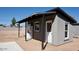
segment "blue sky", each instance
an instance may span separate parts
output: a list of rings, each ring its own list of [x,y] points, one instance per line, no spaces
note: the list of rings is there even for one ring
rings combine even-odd
[[[11,24],[11,21],[14,16],[18,22],[18,20],[19,20],[23,20],[22,19],[27,17],[28,16],[32,15],[34,13],[39,12],[43,12],[54,8],[52,7],[0,7],[0,24],[5,24],[7,25]],[[73,17],[79,22],[79,8],[75,7],[64,7],[66,8],[62,7],[63,10]]]

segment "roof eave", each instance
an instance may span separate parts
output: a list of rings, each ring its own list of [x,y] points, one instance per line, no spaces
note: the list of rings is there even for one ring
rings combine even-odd
[[[37,16],[42,15],[53,14],[57,12],[45,12],[47,13],[42,13],[34,14],[22,20],[15,22],[18,23],[22,23],[28,20],[28,18],[32,18],[33,16]]]

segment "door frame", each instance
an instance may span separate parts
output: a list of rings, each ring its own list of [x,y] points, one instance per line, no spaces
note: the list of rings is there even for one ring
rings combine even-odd
[[[45,26],[46,24],[45,29],[45,40],[48,41],[47,36],[46,38],[47,34],[47,23],[52,23],[52,20],[48,20],[47,22],[46,20]],[[52,26],[52,25],[51,24],[51,26]]]

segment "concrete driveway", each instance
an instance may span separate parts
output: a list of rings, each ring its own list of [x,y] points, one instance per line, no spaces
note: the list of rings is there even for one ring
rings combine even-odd
[[[0,51],[23,51],[23,49],[15,42],[0,42]]]

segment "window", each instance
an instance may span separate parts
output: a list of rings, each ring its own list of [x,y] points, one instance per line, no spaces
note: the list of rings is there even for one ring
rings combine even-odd
[[[68,36],[68,23],[65,23],[65,38],[69,37]]]
[[[51,30],[51,22],[47,23],[47,32],[50,32]]]
[[[40,29],[39,22],[35,22],[34,25],[34,30],[37,32],[39,32]]]

